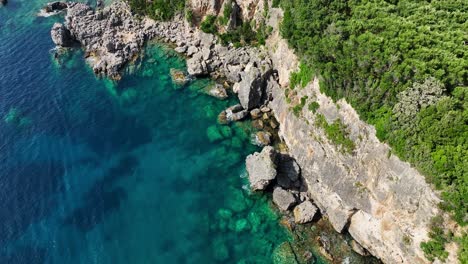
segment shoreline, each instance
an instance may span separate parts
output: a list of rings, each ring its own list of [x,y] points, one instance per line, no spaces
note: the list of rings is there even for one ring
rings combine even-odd
[[[78,23],[75,18],[65,20],[75,25],[68,29],[73,37],[83,44],[89,56],[95,59],[91,66],[97,75],[107,75],[116,80],[121,79],[120,72],[141,50],[147,40],[156,38],[174,46],[175,51],[186,56],[188,71],[191,76],[209,76],[214,79],[226,78],[239,98],[240,105],[224,111],[228,122],[238,121],[247,118],[258,119],[257,114],[262,113],[261,108],[267,107],[278,120],[279,137],[289,147],[294,146],[291,158],[296,157],[301,169],[300,180],[295,176],[287,183],[279,184],[277,175],[265,179],[270,186],[272,182],[277,182],[280,189],[287,191],[280,200],[288,199],[292,202],[285,209],[290,210],[294,205],[312,201],[331,222],[337,232],[350,232],[363,246],[386,262],[410,260],[426,263],[417,244],[424,239],[429,230],[425,226],[435,209],[437,198],[417,173],[409,169],[403,171],[416,179],[413,187],[428,195],[423,202],[423,207],[417,206],[415,210],[421,210],[419,222],[415,224],[410,215],[404,215],[405,221],[390,223],[392,240],[388,242],[383,238],[390,233],[375,228],[387,221],[366,199],[379,206],[387,200],[373,197],[375,191],[379,196],[382,188],[394,188],[394,184],[386,182],[384,187],[364,185],[369,191],[368,196],[357,201],[345,201],[342,197],[355,198],[360,195],[348,195],[358,192],[362,187],[352,185],[335,190],[323,175],[327,175],[327,166],[332,166],[324,159],[318,173],[315,164],[304,158],[313,156],[313,152],[326,153],[325,157],[355,166],[355,158],[349,158],[337,152],[326,139],[321,146],[298,132],[308,131],[321,137],[322,132],[305,124],[301,117],[292,116],[282,88],[288,86],[290,73],[298,68],[297,58],[291,59],[293,53],[278,34],[263,50],[253,47],[234,48],[219,45],[215,36],[190,27],[182,16],[168,22],[158,22],[145,18],[138,21],[136,35],[125,33],[119,35],[114,39],[98,41],[102,36],[96,33],[91,39],[79,37],[82,30],[87,30],[86,23],[104,20],[99,10],[91,14],[89,9],[82,9],[77,11]],[[373,130],[361,122],[357,116],[344,101],[339,103],[343,110],[338,109],[318,91],[318,84],[315,80],[312,85],[308,86],[312,93],[304,92],[311,98],[321,98],[321,104],[328,106],[319,110],[330,121],[340,118],[346,122],[356,122],[360,125],[352,131],[356,139],[363,133],[372,135],[359,143],[365,147],[373,146],[382,149],[381,144],[372,137]],[[397,243],[406,232],[403,228],[415,227],[423,234],[411,234],[411,244],[391,245],[387,243]],[[132,46],[129,51],[120,56],[113,56],[119,51],[118,46],[110,47],[105,43],[124,43],[123,47]],[[135,23],[136,19],[124,12],[124,19],[115,25],[118,29],[128,21]],[[392,157],[390,169],[410,166]],[[411,192],[403,193],[397,205],[392,204],[392,210],[399,207]],[[305,150],[297,146],[302,141],[314,146],[314,150]],[[337,179],[350,176],[340,169],[335,171]],[[295,192],[294,188],[301,188],[302,184],[310,189],[304,193]],[[370,181],[375,177],[374,172],[362,172]],[[362,230],[366,220],[374,226],[368,230]],[[277,160],[271,159],[273,167],[281,167]],[[303,95],[301,91],[294,100],[301,101]],[[313,115],[301,112],[311,120],[315,120]],[[411,249],[411,256],[405,256],[408,252],[404,253],[406,249]],[[62,27],[57,26],[56,31],[65,31]],[[372,239],[377,239],[380,244],[376,246]],[[312,179],[323,183],[318,184],[312,183]],[[311,186],[314,193],[310,198]],[[130,30],[134,27],[128,27],[124,30]],[[98,19],[90,19],[92,15]],[[298,187],[294,182],[300,182]]]

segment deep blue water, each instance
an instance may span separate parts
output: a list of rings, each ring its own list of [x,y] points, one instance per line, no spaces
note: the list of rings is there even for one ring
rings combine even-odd
[[[217,125],[216,119],[219,112],[236,101],[220,101],[206,95],[203,91],[210,84],[210,80],[198,80],[183,88],[173,85],[169,73],[170,68],[184,69],[185,61],[163,46],[151,43],[146,50],[144,63],[138,65],[117,84],[108,80],[96,78],[84,61],[81,50],[72,50],[57,63],[49,53],[53,46],[49,32],[52,24],[62,18],[36,18],[35,14],[41,5],[48,1],[10,0],[7,7],[0,8],[0,263],[270,263],[273,249],[288,238],[288,234],[278,223],[276,213],[270,208],[268,197],[250,194],[242,187],[246,186],[244,157],[257,149],[250,144],[249,123],[239,123],[228,126]]]

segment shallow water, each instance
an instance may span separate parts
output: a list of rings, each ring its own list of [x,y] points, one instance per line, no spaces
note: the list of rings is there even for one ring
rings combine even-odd
[[[290,238],[285,229],[278,224],[278,215],[271,209],[268,197],[246,192],[244,157],[257,149],[250,144],[249,123],[239,123],[228,126],[220,126],[216,124],[217,113],[236,101],[220,101],[206,95],[203,91],[210,84],[210,80],[197,80],[184,88],[173,85],[169,73],[171,68],[184,69],[185,61],[163,46],[153,43],[146,48],[144,62],[133,67],[119,84],[103,79],[97,79],[83,60],[81,51],[75,50],[62,57],[60,62],[55,61],[49,52],[53,47],[49,32],[53,22],[63,19],[59,17],[36,18],[34,14],[46,1],[10,0],[8,6],[0,9],[0,263],[270,263],[273,248]]]

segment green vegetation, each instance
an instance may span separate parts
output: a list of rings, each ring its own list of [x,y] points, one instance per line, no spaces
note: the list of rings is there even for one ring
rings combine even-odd
[[[203,32],[208,33],[215,34],[218,32],[216,24],[215,25],[217,17],[213,15],[207,15],[200,25],[200,28]]]
[[[284,10],[284,18],[280,32],[301,57],[304,71],[319,75],[322,91],[334,99],[346,98],[366,121],[375,125],[379,139],[387,142],[392,146],[394,154],[416,166],[426,176],[428,181],[441,190],[444,201],[440,206],[451,213],[460,226],[466,226],[468,222],[468,118],[468,58],[467,37],[468,5],[463,0],[398,0],[355,1],[339,0],[281,0],[281,5]],[[429,257],[444,259],[443,246],[446,242],[434,235],[431,240],[422,246]],[[293,76],[294,83],[299,84],[303,77]],[[467,238],[460,238],[459,243],[466,243]]]
[[[338,146],[341,146],[341,150],[346,153],[351,153],[355,149],[355,145],[353,141],[349,139],[347,131],[346,132],[347,127],[342,123],[340,119],[337,119],[330,125],[322,114],[316,114],[316,120],[315,124],[320,127],[323,128],[328,139],[334,144]]]
[[[302,110],[305,105],[308,98],[309,97],[305,96],[301,98],[300,103],[292,108],[292,110],[295,116],[298,117],[299,117]]]
[[[316,112],[320,106],[318,102],[314,101],[315,102],[311,102],[308,107],[309,111],[314,112],[312,113],[316,113]]]
[[[229,0],[224,3],[224,5],[223,16],[218,19],[220,19],[220,23],[225,26],[226,25],[228,24],[231,14],[233,10],[232,2]]]
[[[143,0],[127,0],[133,12],[142,15],[147,15],[152,18],[156,20],[168,20],[172,18],[175,14],[184,10],[185,4],[185,0],[155,0],[151,1]]]
[[[448,252],[444,248],[445,244],[453,240],[453,235],[450,231],[448,232],[444,231],[443,221],[442,217],[439,216],[432,219],[431,226],[431,232],[429,233],[430,241],[421,243],[421,247],[424,252],[427,259],[433,262],[437,258],[443,261],[448,257]]]
[[[314,75],[310,67],[303,63],[301,63],[299,67],[299,71],[297,72],[292,72],[290,76],[290,88],[293,89],[298,85],[299,85],[303,88],[311,81],[314,76]]]

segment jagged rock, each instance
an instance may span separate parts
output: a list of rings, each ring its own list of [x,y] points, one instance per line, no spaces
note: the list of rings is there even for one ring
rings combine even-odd
[[[354,240],[352,240],[350,244],[352,249],[357,253],[362,256],[368,256],[369,254],[370,253],[357,242]]]
[[[295,222],[301,224],[307,223],[312,221],[318,210],[318,208],[314,205],[313,205],[311,201],[305,201],[295,207],[293,211]]]
[[[252,125],[254,128],[259,130],[264,129],[264,124],[262,120],[258,119],[257,120],[253,120]]]
[[[204,75],[208,74],[206,64],[203,60],[202,55],[201,53],[196,53],[193,57],[187,60],[187,69],[190,75],[197,76]]]
[[[220,84],[215,84],[208,92],[208,94],[219,99],[223,100],[229,97],[228,96],[226,89]],[[232,121],[234,121],[233,119]]]
[[[179,53],[185,53],[187,51],[187,47],[185,46],[179,46],[178,48],[177,46],[174,50]]]
[[[51,31],[51,37],[54,43],[55,44],[60,47],[69,47],[73,44],[73,40],[71,37],[70,31],[62,24],[60,23],[55,23],[52,28]]]
[[[251,189],[255,191],[259,190],[263,190],[275,179],[277,174],[275,165],[274,161],[276,153],[272,147],[267,146],[259,153],[257,152],[248,156],[246,159],[246,166],[250,183]]]
[[[273,192],[273,201],[281,210],[286,211],[296,204],[296,199],[293,194],[286,190],[280,187],[276,187]]]

